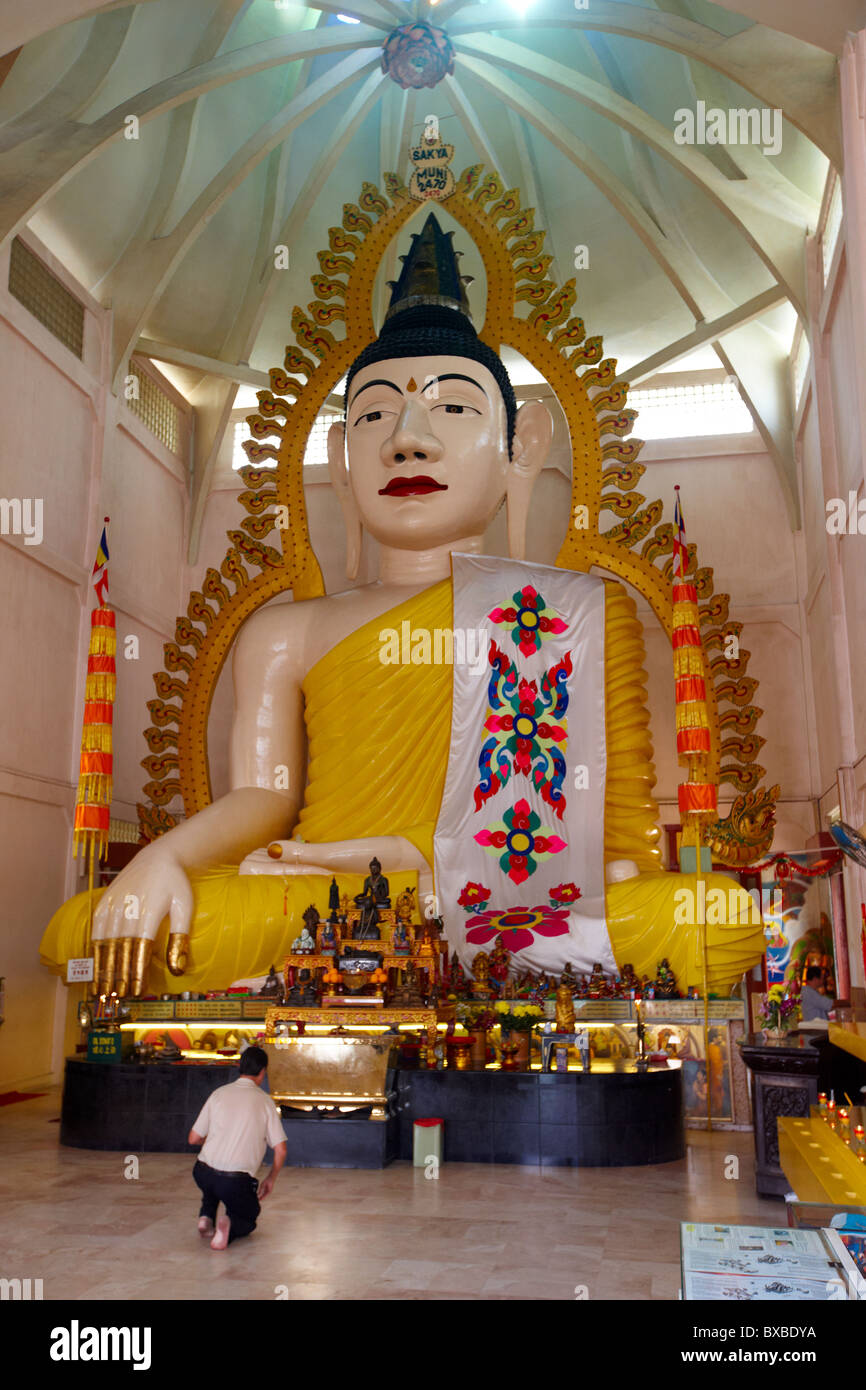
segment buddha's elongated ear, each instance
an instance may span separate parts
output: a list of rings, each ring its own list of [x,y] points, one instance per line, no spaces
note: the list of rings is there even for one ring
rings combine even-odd
[[[342,423],[335,423],[328,429],[327,448],[330,479],[341,508],[346,536],[346,576],[351,581],[357,578],[360,564],[362,533],[360,517],[349,480],[345,454],[345,431]]]
[[[526,526],[532,490],[549,452],[553,431],[553,419],[547,407],[541,401],[528,401],[517,412],[513,447],[506,487],[509,556],[521,560],[525,557]]]

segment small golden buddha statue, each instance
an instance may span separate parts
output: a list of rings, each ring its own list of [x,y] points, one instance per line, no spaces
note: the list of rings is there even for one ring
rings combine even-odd
[[[563,981],[558,987],[556,997],[556,1033],[573,1034],[575,1027],[575,1017],[572,990],[569,985]]]
[[[397,921],[410,924],[415,910],[415,903],[414,898],[415,892],[415,888],[407,888],[397,896],[395,907]]]
[[[489,978],[490,970],[490,959],[488,953],[480,950],[475,956],[472,963],[473,981],[472,991],[474,995],[482,997],[488,996],[490,992]]]

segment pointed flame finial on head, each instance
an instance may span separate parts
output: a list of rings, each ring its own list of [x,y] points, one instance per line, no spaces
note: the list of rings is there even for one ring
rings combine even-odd
[[[444,232],[432,211],[428,216],[420,233],[413,234],[411,247],[408,253],[400,257],[402,268],[398,280],[388,282],[392,292],[385,322],[403,310],[420,305],[438,305],[456,310],[472,321],[465,287],[474,277],[461,275],[458,264],[462,252],[455,252],[452,244],[453,232]]]

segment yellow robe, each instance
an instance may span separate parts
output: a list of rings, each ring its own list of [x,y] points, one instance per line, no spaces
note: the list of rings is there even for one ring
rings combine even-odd
[[[383,665],[380,632],[409,620],[413,629],[450,628],[452,619],[451,580],[437,584],[349,635],[311,669],[303,683],[309,755],[305,799],[294,834],[311,843],[398,834],[417,846],[432,867],[434,833],[447,768],[451,718],[451,665]],[[658,961],[667,955],[681,989],[701,983],[700,929],[674,925],[675,891],[694,886],[694,876],[663,873],[658,848],[658,808],[652,793],[655,780],[646,697],[642,630],[633,601],[618,582],[605,585],[605,683],[607,764],[604,858],[635,860],[641,876],[606,888],[607,925],[616,960],[654,978]],[[167,918],[160,930],[148,985],[153,992],[225,987],[236,979],[265,974],[273,962],[279,966],[301,924],[300,914],[312,901],[325,915],[328,879],[317,876],[239,876],[233,866],[191,873],[195,904],[189,971],[182,977],[171,977],[159,959],[168,931]],[[764,947],[761,925],[735,923],[708,928],[709,987],[721,994],[760,958]],[[87,894],[78,894],[58,911],[47,928],[41,947],[42,962],[60,971],[68,958],[87,954]],[[414,873],[389,874],[392,897],[418,880]],[[362,875],[338,875],[340,892],[360,893]],[[723,875],[709,875],[706,888],[737,886]]]

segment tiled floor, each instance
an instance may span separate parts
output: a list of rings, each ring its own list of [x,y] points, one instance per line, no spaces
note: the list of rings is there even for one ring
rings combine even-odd
[[[414,1299],[518,1299],[573,1300],[583,1287],[587,1298],[675,1300],[680,1285],[678,1223],[686,1218],[771,1225],[785,1221],[784,1205],[755,1196],[751,1134],[692,1132],[686,1160],[654,1168],[571,1170],[459,1164],[443,1165],[437,1181],[402,1161],[381,1172],[285,1168],[263,1211],[257,1233],[220,1255],[196,1234],[197,1193],[190,1175],[192,1155],[138,1155],[138,1179],[124,1176],[128,1156],[60,1148],[58,1141],[59,1092],[0,1109],[0,1277],[42,1278],[45,1299]],[[739,1158],[739,1177],[724,1177],[729,1154]]]

